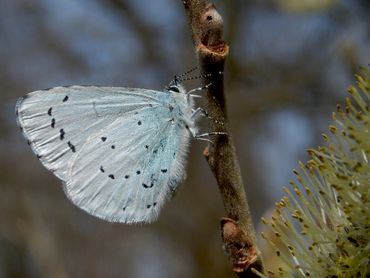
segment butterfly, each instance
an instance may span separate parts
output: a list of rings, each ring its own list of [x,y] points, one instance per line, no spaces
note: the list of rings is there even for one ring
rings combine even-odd
[[[197,136],[196,118],[201,108],[194,109],[194,95],[190,93],[201,88],[187,91],[176,77],[164,91],[121,87],[77,86],[59,87],[31,92],[17,101],[16,108],[17,121],[28,143],[42,164],[63,182],[65,194],[74,204],[91,215],[111,222],[134,223],[146,223],[155,221],[166,200],[171,198],[185,177],[186,158],[191,138]]]

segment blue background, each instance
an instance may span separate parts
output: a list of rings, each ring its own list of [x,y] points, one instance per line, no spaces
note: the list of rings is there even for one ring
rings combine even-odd
[[[0,250],[0,277],[228,277],[232,274],[221,246],[219,220],[224,214],[222,203],[215,181],[202,154],[205,142],[193,142],[189,158],[188,179],[162,213],[158,222],[150,225],[134,226],[106,223],[88,215],[72,205],[64,195],[60,181],[42,167],[25,142],[16,126],[14,107],[17,98],[30,91],[61,85],[81,84],[127,86],[162,90],[174,76],[197,65],[182,1],[160,0],[125,1],[113,0],[0,0]],[[259,217],[269,214],[274,204],[282,195],[282,186],[288,184],[298,160],[307,161],[306,149],[323,144],[320,134],[327,131],[336,103],[343,103],[347,86],[355,82],[353,77],[360,65],[366,66],[370,60],[370,29],[369,18],[370,6],[368,1],[347,0],[315,1],[275,0],[253,1],[236,0],[215,2],[225,22],[225,39],[231,47],[225,70],[225,85],[228,111],[248,197],[257,229],[261,231]],[[200,86],[197,82],[187,84],[189,88]],[[269,264],[268,251],[263,251]],[[203,121],[201,129],[207,129]],[[313,6],[305,6],[309,1]]]

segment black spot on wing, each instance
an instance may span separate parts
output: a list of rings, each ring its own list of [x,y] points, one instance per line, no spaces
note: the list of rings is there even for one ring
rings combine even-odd
[[[72,151],[72,152],[76,152],[75,146],[69,141],[67,143],[70,148]]]
[[[111,149],[115,149],[115,145],[113,145],[112,144]]]
[[[52,108],[51,106],[48,110],[47,114],[50,116],[52,116]]]
[[[147,145],[145,145],[145,148],[148,149],[150,147]]]
[[[64,129],[60,129],[60,140],[63,140],[65,135],[65,133]]]
[[[108,177],[112,179],[115,179],[114,175],[112,174],[111,173]]]
[[[107,137],[101,137],[101,139],[104,143],[107,139]]]
[[[103,174],[105,172],[104,168],[102,167],[104,166],[100,166],[100,170]]]
[[[139,121],[136,123],[140,126],[142,123],[143,122]]]
[[[145,184],[147,183],[142,183],[142,186],[145,188],[152,188],[154,186],[153,182],[149,185]]]
[[[152,207],[155,207],[157,204],[157,202],[155,202],[151,205],[147,205],[146,208],[148,209]]]
[[[128,175],[123,176],[126,178],[124,179],[127,179],[131,176]]]
[[[55,126],[55,121],[56,123],[55,118],[52,118],[51,121],[51,127],[54,128]]]
[[[137,170],[136,173],[138,175],[142,172],[139,170]]]
[[[63,99],[62,101],[65,102],[70,98],[66,95]]]
[[[162,174],[163,173],[166,173],[167,171],[167,169],[161,169]]]

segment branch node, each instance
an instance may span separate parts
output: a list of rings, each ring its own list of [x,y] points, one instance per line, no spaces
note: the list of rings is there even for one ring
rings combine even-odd
[[[232,263],[233,271],[238,273],[246,271],[249,267],[257,261],[259,253],[255,247],[253,243],[240,227],[237,221],[230,218],[225,218],[225,217],[220,220],[221,226],[221,231],[224,249],[229,258],[230,262]]]
[[[221,15],[218,13],[214,4],[211,3],[206,6],[204,11],[200,18],[201,34],[201,42],[208,47],[217,46],[223,43],[223,21]]]

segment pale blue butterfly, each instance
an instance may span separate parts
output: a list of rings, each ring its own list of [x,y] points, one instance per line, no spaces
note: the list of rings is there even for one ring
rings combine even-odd
[[[63,181],[65,193],[73,203],[90,214],[108,221],[128,223],[152,222],[157,219],[159,213],[166,200],[171,197],[185,177],[186,158],[191,137],[201,137],[205,134],[197,135],[195,120],[202,110],[199,108],[194,110],[193,91],[202,89],[205,87],[186,91],[176,77],[164,91],[118,87],[79,86],[59,87],[33,92],[18,100],[16,107],[17,121],[27,141],[43,165]]]

